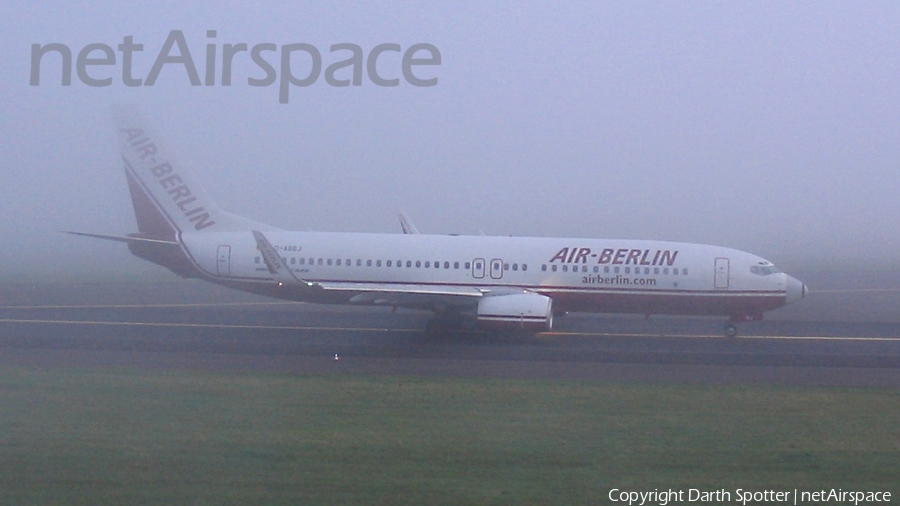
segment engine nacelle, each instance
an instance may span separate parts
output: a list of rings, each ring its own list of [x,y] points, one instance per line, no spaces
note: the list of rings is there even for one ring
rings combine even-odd
[[[480,325],[493,328],[538,331],[544,331],[551,330],[553,317],[552,308],[552,301],[549,297],[534,293],[517,293],[516,294],[485,296],[479,300],[477,311],[477,318]]]

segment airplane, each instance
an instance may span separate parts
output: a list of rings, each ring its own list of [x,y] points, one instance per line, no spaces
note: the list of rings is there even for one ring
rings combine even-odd
[[[807,286],[757,255],[729,248],[700,244],[646,240],[531,237],[504,237],[420,234],[404,215],[399,216],[405,234],[339,233],[289,231],[226,212],[217,206],[135,109],[118,106],[114,112],[126,178],[139,232],[119,236],[77,232],[73,234],[125,243],[133,255],[164,267],[185,278],[196,278],[231,288],[281,299],[314,303],[387,306],[427,310],[435,314],[424,329],[431,335],[449,335],[473,321],[478,328],[534,333],[552,330],[554,317],[573,312],[719,316],[728,318],[724,334],[733,337],[737,332],[736,322],[762,319],[763,313],[804,298]]]

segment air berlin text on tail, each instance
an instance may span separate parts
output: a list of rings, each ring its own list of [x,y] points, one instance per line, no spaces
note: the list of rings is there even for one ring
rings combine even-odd
[[[167,73],[184,73],[192,86],[215,86],[218,74],[220,86],[231,86],[234,58],[249,58],[255,66],[249,73],[262,77],[247,76],[247,85],[257,87],[267,87],[279,81],[279,103],[288,104],[291,87],[307,87],[313,85],[322,74],[323,58],[319,49],[309,43],[293,43],[280,46],[273,43],[260,43],[250,46],[246,43],[227,43],[221,45],[221,59],[215,41],[206,43],[204,74],[202,83],[183,30],[171,30],[156,57],[150,70],[144,78],[134,77],[133,66],[145,44],[135,42],[132,35],[125,36],[117,48],[121,55],[121,83],[129,87],[154,86],[165,65],[176,67]],[[420,67],[441,65],[441,52],[431,43],[416,43],[404,48],[398,43],[382,43],[371,48],[365,58],[363,47],[352,43],[336,43],[328,48],[334,59],[324,70],[326,84],[335,87],[363,86],[363,62],[365,61],[365,72],[372,84],[383,87],[400,86],[400,74],[409,85],[417,87],[437,86],[438,76]],[[115,72],[97,67],[118,65],[116,54],[111,45],[99,42],[86,45],[78,52],[75,64],[78,79],[89,87],[105,87],[113,84]],[[72,50],[63,43],[35,44],[31,46],[30,86],[40,86],[42,63],[47,53],[59,53],[61,86],[72,86]],[[279,51],[279,73],[269,60]],[[305,70],[298,77],[292,69],[292,64],[301,64]],[[218,38],[216,30],[207,30],[207,41]],[[54,57],[49,57],[48,62],[58,61]],[[393,59],[388,53],[398,53]],[[47,63],[51,70],[54,63]]]
[[[215,224],[208,211],[201,205],[197,205],[197,198],[179,174],[175,173],[173,168],[169,162],[158,162],[154,155],[158,154],[158,149],[151,139],[146,135],[142,129],[120,129],[121,134],[125,136],[125,141],[130,144],[136,155],[143,164],[149,156],[149,161],[152,165],[148,170],[157,180],[160,185],[174,201],[178,208],[193,225],[196,230],[201,230]]]

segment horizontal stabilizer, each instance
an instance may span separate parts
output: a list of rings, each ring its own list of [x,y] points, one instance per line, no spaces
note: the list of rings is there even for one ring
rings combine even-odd
[[[114,236],[71,231],[62,231],[63,233],[100,239],[128,243],[148,243],[161,244],[178,245],[179,242],[156,239],[128,236],[124,237],[120,236]]]

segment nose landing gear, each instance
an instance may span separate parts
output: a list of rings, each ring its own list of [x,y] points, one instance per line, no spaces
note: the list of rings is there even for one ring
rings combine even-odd
[[[737,323],[761,320],[763,319],[763,313],[756,313],[754,314],[750,314],[732,315],[729,320],[724,329],[725,336],[729,338],[733,338],[737,336],[738,332]]]

